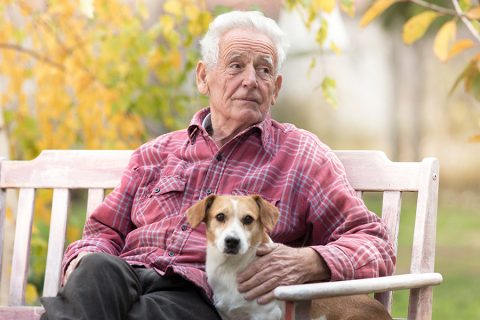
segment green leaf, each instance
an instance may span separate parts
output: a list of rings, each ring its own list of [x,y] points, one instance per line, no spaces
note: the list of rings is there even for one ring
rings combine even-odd
[[[316,42],[317,42],[321,45],[323,45],[328,35],[328,22],[326,19],[322,19],[321,21],[321,25],[317,32],[316,37]]]
[[[471,85],[473,81],[473,80],[480,71],[478,67],[477,68],[477,64],[480,59],[480,54],[479,54],[472,59],[470,61],[464,69],[457,78],[452,86],[452,87],[449,92],[449,96],[453,94],[453,93],[461,82],[464,81],[465,89],[467,93],[471,90]]]
[[[477,101],[480,101],[480,74],[478,71],[474,76],[471,83],[471,91],[473,95]]]
[[[354,0],[341,0],[340,3],[340,8],[351,17],[352,17],[355,15],[355,11]]]
[[[316,66],[317,61],[315,55],[311,60],[307,73],[308,76],[310,77],[313,70]]]
[[[337,106],[336,87],[336,82],[333,78],[326,76],[323,80],[321,84],[322,93],[326,101],[331,105],[335,107]]]

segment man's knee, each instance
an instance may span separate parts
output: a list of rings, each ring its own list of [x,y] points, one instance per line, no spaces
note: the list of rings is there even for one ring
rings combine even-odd
[[[111,274],[122,269],[124,269],[128,266],[126,262],[120,258],[116,256],[111,255],[104,253],[90,253],[92,254],[85,255],[79,262],[75,271],[79,272],[80,271],[87,275],[95,276],[100,276],[105,273]]]

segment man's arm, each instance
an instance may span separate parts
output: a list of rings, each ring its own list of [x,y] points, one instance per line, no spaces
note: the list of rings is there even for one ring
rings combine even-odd
[[[259,249],[259,258],[240,274],[238,278],[240,292],[244,292],[247,299],[258,299],[261,304],[273,299],[272,289],[280,285],[298,284],[313,281],[338,280],[384,276],[392,273],[395,261],[392,244],[389,240],[387,230],[381,219],[367,209],[361,199],[357,198],[353,190],[347,181],[344,169],[339,161],[331,151],[326,157],[324,161],[312,175],[314,177],[310,182],[309,210],[306,216],[306,223],[312,227],[310,247],[299,249],[278,245],[276,249],[270,251]]]
[[[65,252],[62,264],[63,283],[65,283],[69,275],[76,267],[79,261],[86,253],[97,252],[107,253],[113,255],[118,255],[123,247],[126,235],[130,232],[133,227],[131,219],[131,211],[134,197],[139,184],[139,180],[136,168],[138,167],[138,149],[133,154],[126,169],[123,172],[120,184],[106,197],[103,203],[98,206],[87,220],[85,224],[82,239],[75,241],[68,246]]]

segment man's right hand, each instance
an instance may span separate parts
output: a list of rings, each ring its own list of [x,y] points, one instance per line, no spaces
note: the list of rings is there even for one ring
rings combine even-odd
[[[76,268],[81,259],[85,256],[91,253],[92,252],[80,252],[69,264],[66,270],[63,280],[63,286],[65,286],[71,274]]]

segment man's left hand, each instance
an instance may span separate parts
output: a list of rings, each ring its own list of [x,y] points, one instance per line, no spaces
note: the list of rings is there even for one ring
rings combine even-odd
[[[320,255],[316,251],[309,247],[299,248],[294,248],[276,243],[260,245],[257,250],[257,259],[248,266],[245,270],[238,274],[237,279],[239,292],[244,294],[245,300],[251,300],[256,299],[259,304],[266,304],[274,300],[273,291],[277,286],[284,285],[300,284],[305,282],[327,280],[330,276],[330,272],[326,264]]]

